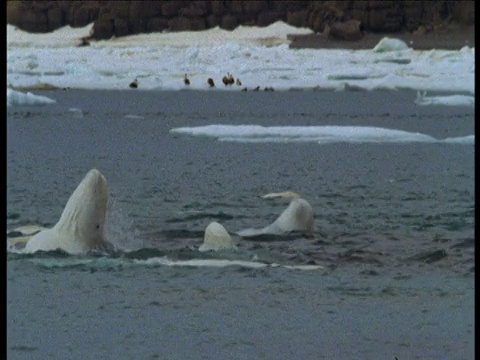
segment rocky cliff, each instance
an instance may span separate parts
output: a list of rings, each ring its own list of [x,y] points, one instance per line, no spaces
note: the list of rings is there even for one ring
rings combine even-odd
[[[182,1],[161,0],[155,1],[7,1],[7,22],[29,32],[49,32],[63,26],[82,27],[94,22],[91,36],[96,40],[141,33],[168,31],[203,30],[217,26],[231,31],[239,25],[254,26],[266,26],[280,20],[296,27],[306,27],[318,32],[328,32],[340,39],[354,40],[362,36],[362,32],[385,32],[440,31],[451,24],[474,25],[474,1],[446,1],[442,0],[424,1],[371,1],[352,0],[348,1],[282,1],[278,0]]]

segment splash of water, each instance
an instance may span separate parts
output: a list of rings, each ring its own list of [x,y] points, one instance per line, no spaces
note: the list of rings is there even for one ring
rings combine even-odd
[[[111,198],[109,205],[108,215],[106,220],[105,235],[106,239],[117,248],[123,251],[127,251],[140,248],[144,245],[139,238],[138,234],[138,230],[134,227],[133,220],[131,220],[125,212],[120,203]]]

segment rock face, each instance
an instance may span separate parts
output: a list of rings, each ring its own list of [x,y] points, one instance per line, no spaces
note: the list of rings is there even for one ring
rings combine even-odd
[[[231,31],[239,25],[254,26],[267,26],[279,20],[283,21],[293,26],[310,28],[316,32],[330,32],[331,36],[340,40],[356,40],[362,36],[362,31],[373,32],[387,32],[416,31],[421,25],[428,31],[439,31],[450,24],[473,25],[475,21],[474,14],[474,1],[451,1],[437,0],[431,1],[409,0],[387,1],[363,1],[359,0],[343,1],[292,1],[276,0],[182,1],[174,0],[152,1],[47,1],[43,0],[31,1],[7,0],[7,23],[29,32],[49,32],[66,25],[74,27],[82,27],[94,22],[91,38],[102,39],[148,32],[202,30],[218,26]]]
[[[358,40],[362,37],[361,26],[361,21],[352,19],[344,22],[337,22],[331,25],[328,32],[329,36],[335,39],[353,41]]]

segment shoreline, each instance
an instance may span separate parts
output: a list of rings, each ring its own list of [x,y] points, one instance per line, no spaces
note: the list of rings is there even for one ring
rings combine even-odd
[[[423,34],[416,34],[408,32],[400,33],[365,33],[361,39],[352,41],[334,39],[325,34],[289,35],[288,38],[291,42],[288,48],[295,49],[337,49],[366,50],[371,49],[376,46],[382,38],[387,37],[399,39],[403,41],[410,47],[415,50],[429,50],[433,49],[450,50],[459,50],[465,46],[475,48],[475,26],[469,26],[435,32],[430,32]]]

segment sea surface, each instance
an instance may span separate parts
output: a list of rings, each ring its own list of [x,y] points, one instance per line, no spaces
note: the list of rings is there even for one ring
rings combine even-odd
[[[7,252],[7,359],[396,359],[474,359],[474,141],[447,141],[474,137],[474,108],[469,106],[416,106],[414,91],[185,91],[58,90],[34,92],[55,99],[56,103],[43,106],[14,106],[7,108],[7,230],[32,223],[48,227],[55,225],[71,193],[91,168],[98,168],[108,181],[110,196],[106,238],[118,247],[116,253],[73,256],[58,252],[29,255]],[[294,237],[247,240],[234,235],[238,230],[269,225],[288,205],[288,199],[263,199],[265,193],[295,191],[311,204],[315,212],[315,238]],[[195,136],[170,130],[215,125],[277,127],[342,127],[327,144],[282,136],[272,139],[221,141],[216,136]],[[205,228],[212,221],[219,221],[232,235],[240,250],[220,253],[199,253]],[[186,266],[191,259],[221,259],[249,261],[266,266]],[[415,141],[390,141],[397,133],[389,130],[402,130]],[[360,134],[365,129],[381,129],[373,139]],[[291,265],[320,265],[312,270],[291,269]],[[342,128],[352,133],[343,137]]]

